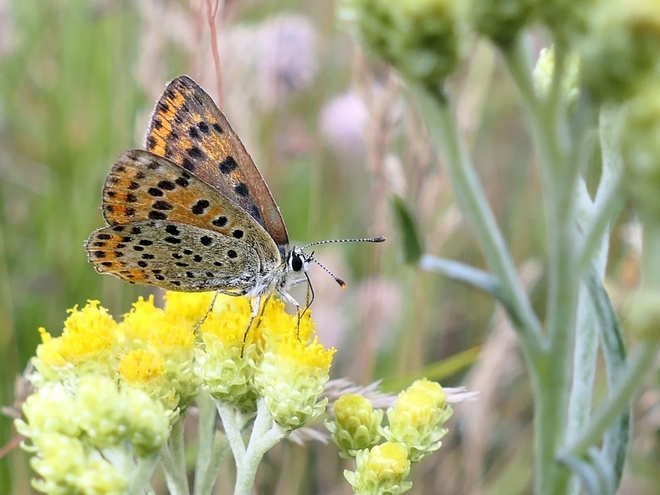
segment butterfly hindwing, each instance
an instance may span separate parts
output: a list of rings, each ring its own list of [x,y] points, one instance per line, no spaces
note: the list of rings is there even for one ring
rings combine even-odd
[[[146,149],[155,154],[165,157],[208,183],[248,213],[266,230],[277,245],[288,245],[289,241],[287,231],[279,210],[262,176],[238,137],[212,99],[200,86],[187,76],[180,76],[169,83],[154,109],[145,142]]]
[[[104,227],[92,233],[86,244],[89,259],[99,273],[110,273],[132,283],[146,283],[170,290],[192,292],[214,290],[236,294],[245,294],[253,287],[262,267],[257,251],[247,243],[212,231],[170,221],[154,220],[134,222],[128,225],[119,225]]]

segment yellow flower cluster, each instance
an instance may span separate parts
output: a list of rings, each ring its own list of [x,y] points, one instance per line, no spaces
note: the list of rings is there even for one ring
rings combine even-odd
[[[233,405],[244,411],[255,410],[257,397],[263,397],[275,422],[286,429],[298,428],[322,413],[326,402],[316,400],[327,382],[334,349],[325,349],[312,338],[313,332],[311,319],[308,313],[301,317],[288,315],[281,301],[270,299],[265,303],[260,315],[246,334],[246,329],[251,317],[252,309],[246,299],[231,300],[227,297],[219,297],[221,306],[208,316],[200,328],[203,345],[197,352],[197,373],[211,395],[224,403]]]
[[[16,420],[17,431],[28,438],[22,446],[33,454],[31,465],[40,478],[32,482],[37,490],[47,493],[84,493],[117,494],[124,493],[129,480],[123,467],[133,465],[133,457],[143,458],[157,453],[168,438],[172,413],[143,391],[127,385],[120,388],[111,377],[88,374],[79,378],[75,385],[51,382],[46,383],[27,399],[23,406],[24,420]]]
[[[118,324],[97,301],[91,301],[82,309],[74,307],[66,321],[61,337],[54,338],[41,328],[42,343],[37,350],[36,368],[43,379],[50,381],[76,382],[77,378],[88,374],[108,376],[152,394],[169,410],[184,409],[196,395],[199,381],[193,373],[194,355],[194,324],[188,319],[169,308],[161,309],[154,306],[154,299],[152,295],[147,300],[140,298]]]
[[[281,302],[271,299],[264,304],[248,332],[247,326],[253,312],[249,300],[208,293],[167,293],[164,309],[155,306],[153,297],[139,299],[119,323],[95,300],[83,307],[70,310],[61,336],[53,337],[44,328],[40,329],[42,340],[34,359],[35,372],[30,378],[36,389],[23,406],[24,420],[17,421],[17,429],[27,437],[24,447],[33,453],[32,464],[40,478],[33,483],[36,488],[46,493],[124,493],[130,481],[130,469],[138,459],[157,455],[166,443],[172,427],[182,416],[204,386],[213,398],[242,412],[255,411],[257,400],[262,397],[273,422],[286,431],[302,426],[323,412],[327,399],[317,400],[327,381],[334,349],[326,350],[313,338],[312,323],[308,313],[302,317],[287,315]]]
[[[356,472],[345,471],[346,478],[353,487],[355,495],[397,495],[409,490],[412,486],[411,481],[405,481],[410,472],[411,463],[407,456],[406,448],[402,444],[386,442],[370,449],[358,452],[356,458]]]
[[[406,480],[412,463],[418,462],[428,454],[440,448],[440,439],[448,432],[443,426],[453,413],[447,403],[445,393],[438,383],[422,379],[415,382],[406,390],[400,393],[393,406],[387,412],[389,426],[381,427],[382,411],[375,411],[371,403],[364,397],[352,394],[344,396],[335,402],[335,420],[326,424],[343,457],[355,457],[356,471],[345,471],[345,477],[353,487],[356,494],[369,494],[392,495],[402,493],[410,489],[412,484]],[[381,437],[386,438],[385,442],[377,445]]]

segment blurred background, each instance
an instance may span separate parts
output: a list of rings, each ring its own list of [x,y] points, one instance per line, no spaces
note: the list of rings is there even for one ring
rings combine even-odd
[[[69,308],[95,298],[119,318],[139,295],[153,293],[153,288],[132,286],[112,277],[98,275],[87,262],[83,243],[91,231],[103,225],[100,209],[102,183],[113,162],[124,150],[142,147],[149,115],[166,82],[183,73],[190,75],[217,100],[255,160],[279,204],[293,242],[378,235],[389,237],[384,245],[332,245],[316,248],[316,257],[349,285],[344,292],[318,268],[311,273],[316,295],[313,311],[322,344],[338,348],[331,375],[348,378],[363,386],[380,379],[384,390],[396,393],[422,375],[448,386],[465,385],[481,394],[478,401],[458,405],[442,449],[413,468],[414,493],[530,493],[532,475],[530,391],[511,328],[489,298],[457,283],[404,266],[390,202],[394,195],[402,196],[416,216],[430,253],[484,267],[480,251],[454,203],[448,178],[396,74],[365,56],[336,17],[336,2],[304,0],[227,0],[215,17],[222,81],[216,75],[206,1],[96,0],[0,1],[0,399],[7,415],[0,417],[0,493],[30,494],[28,456],[17,447],[10,410],[16,399],[15,378],[22,372],[39,341],[38,327],[58,335]],[[544,300],[542,267],[544,235],[533,157],[512,88],[489,45],[475,45],[453,86],[461,126],[523,278],[540,306]],[[353,466],[338,458],[335,446],[315,443],[300,446],[285,441],[270,452],[260,468],[258,493],[350,494],[342,470]],[[638,400],[631,456],[621,493],[658,493],[660,452],[658,393],[650,387]],[[635,227],[623,222],[614,233],[608,285],[616,303],[636,285],[638,252]],[[218,493],[230,493],[230,475],[218,486]]]

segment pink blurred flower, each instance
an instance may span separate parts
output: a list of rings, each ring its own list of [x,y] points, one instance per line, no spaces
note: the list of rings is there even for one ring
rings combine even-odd
[[[322,111],[320,119],[320,125],[321,131],[330,146],[340,155],[355,158],[362,158],[366,153],[366,125],[368,117],[368,112],[365,104],[361,98],[353,92],[350,91],[336,97],[328,103]]]
[[[286,14],[274,18],[259,28],[257,58],[258,62],[259,95],[261,103],[264,108],[273,108],[291,93],[303,90],[310,86],[317,72],[317,35],[311,21],[302,15]]]

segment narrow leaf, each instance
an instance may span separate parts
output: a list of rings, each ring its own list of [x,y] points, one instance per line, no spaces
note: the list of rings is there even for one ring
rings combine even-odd
[[[399,232],[403,250],[404,262],[411,264],[416,263],[422,255],[424,251],[424,245],[423,240],[420,234],[416,219],[406,202],[400,196],[393,196],[391,202],[399,228]]]

